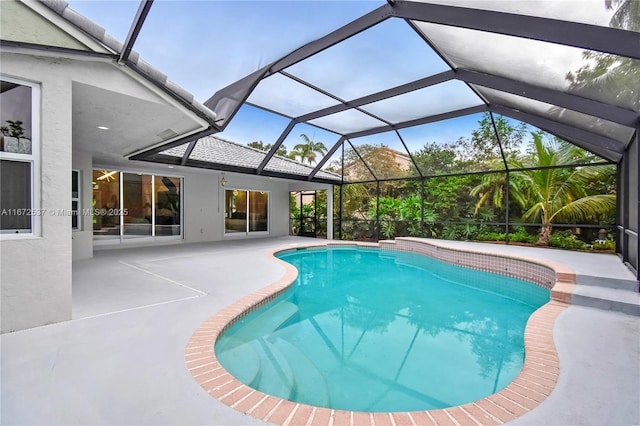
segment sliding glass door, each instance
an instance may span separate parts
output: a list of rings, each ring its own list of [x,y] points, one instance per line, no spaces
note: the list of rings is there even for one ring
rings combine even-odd
[[[237,190],[225,190],[225,234],[231,235],[236,234],[263,233],[268,233],[269,229],[269,222],[268,218],[269,206],[269,192],[263,191],[257,191]]]
[[[123,238],[136,238],[152,236],[152,176],[148,175],[128,173],[123,173],[123,214],[124,229]]]
[[[180,235],[181,223],[180,204],[181,178],[162,176],[154,176],[155,196],[155,236]]]
[[[93,216],[94,240],[112,240],[174,236],[178,237],[182,234],[181,221],[181,195],[182,179],[178,177],[173,177],[105,170],[93,170],[93,205],[91,211]]]
[[[92,183],[93,187],[93,200],[92,204],[93,230],[94,239],[107,240],[120,239],[121,230],[120,209],[120,172],[111,170],[94,170]]]
[[[253,192],[249,192],[249,232],[268,232],[268,192]]]

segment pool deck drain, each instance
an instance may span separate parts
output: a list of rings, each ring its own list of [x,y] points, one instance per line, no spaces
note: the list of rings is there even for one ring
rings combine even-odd
[[[556,319],[569,305],[575,284],[575,274],[570,268],[553,262],[484,252],[482,255],[519,262],[524,261],[555,270],[556,281],[551,290],[551,301],[541,307],[530,316],[525,331],[525,361],[522,369],[516,378],[502,390],[485,398],[463,405],[442,409],[423,411],[380,413],[355,412],[305,405],[265,394],[250,387],[235,379],[218,361],[213,347],[218,337],[240,318],[278,297],[294,283],[298,273],[295,267],[273,256],[278,250],[273,250],[267,254],[285,267],[286,274],[276,282],[261,290],[250,295],[223,309],[203,323],[190,338],[185,351],[186,365],[196,382],[211,396],[237,411],[274,424],[289,425],[443,425],[447,424],[470,425],[485,425],[502,424],[516,419],[537,407],[549,396],[555,387],[559,376],[559,362],[553,338],[553,327]],[[467,254],[481,254],[472,251],[452,249],[414,239],[403,240]],[[344,243],[311,244],[306,247],[323,247]],[[378,244],[354,244],[361,247],[378,247]]]

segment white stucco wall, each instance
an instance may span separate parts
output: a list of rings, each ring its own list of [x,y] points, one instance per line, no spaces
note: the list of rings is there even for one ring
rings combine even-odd
[[[81,213],[83,209],[90,209],[92,206],[92,158],[91,154],[80,150],[74,149],[72,153],[72,168],[80,172],[80,204],[79,209]],[[74,261],[93,257],[93,233],[92,216],[81,214],[79,218],[80,229],[72,231],[72,257]]]
[[[265,233],[258,233],[251,235],[224,235],[224,189],[230,189],[265,191],[270,191],[269,236],[284,236],[289,235],[289,201],[290,191],[331,189],[330,185],[285,180],[272,178],[230,173],[225,173],[226,186],[222,188],[219,184],[220,172],[205,171],[198,172],[187,172],[182,174],[184,178],[184,230],[185,242],[198,242],[228,240],[239,238],[265,238]]]
[[[226,185],[223,189],[219,183],[220,172],[203,171],[185,174],[184,203],[184,218],[185,242],[219,241],[230,238],[250,238],[254,236],[224,236],[224,189],[241,189],[263,191],[270,191],[270,236],[287,235],[286,222],[283,226],[281,210],[278,204],[284,197],[286,201],[287,183],[262,177],[225,173]]]
[[[1,332],[13,331],[71,319],[72,250],[70,221],[68,216],[46,214],[41,217],[41,236],[12,239],[1,238],[0,242],[1,274],[0,279],[1,313]],[[3,52],[0,57],[3,75],[41,84],[41,192],[34,195],[42,200],[40,207],[46,211],[55,211],[59,209],[69,209],[71,204],[71,175],[72,117],[71,82],[64,61],[10,54]]]
[[[227,240],[237,238],[265,238],[265,233],[258,233],[251,235],[224,235],[224,189],[245,189],[253,191],[269,191],[270,195],[269,228],[268,236],[273,237],[289,235],[289,195],[291,191],[332,189],[330,185],[293,181],[256,176],[225,173],[226,184],[223,189],[219,183],[220,172],[204,171],[192,173],[184,173],[185,181],[184,188],[185,242],[195,242]]]

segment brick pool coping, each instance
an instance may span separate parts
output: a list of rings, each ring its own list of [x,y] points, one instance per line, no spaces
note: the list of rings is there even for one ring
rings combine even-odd
[[[553,324],[560,313],[569,305],[575,282],[575,273],[567,266],[550,261],[448,247],[444,244],[413,238],[398,238],[394,241],[382,241],[378,243],[332,242],[272,250],[266,254],[284,267],[286,272],[279,280],[223,309],[204,322],[192,335],[185,349],[186,366],[198,384],[210,395],[233,409],[273,424],[290,425],[435,425],[451,424],[466,425],[486,425],[501,424],[515,419],[534,409],[550,395],[558,381],[559,363],[553,339]],[[293,266],[275,257],[275,253],[302,247],[322,247],[348,245],[360,247],[372,247],[422,253],[448,262],[513,276],[532,274],[538,277],[536,283],[551,290],[551,300],[533,313],[528,320],[525,331],[525,361],[522,369],[514,381],[500,391],[487,397],[464,405],[434,410],[386,413],[355,412],[305,405],[265,394],[240,382],[222,367],[215,356],[214,345],[218,337],[239,319],[276,298],[289,288],[297,278],[298,272]],[[549,271],[556,278],[549,283]]]

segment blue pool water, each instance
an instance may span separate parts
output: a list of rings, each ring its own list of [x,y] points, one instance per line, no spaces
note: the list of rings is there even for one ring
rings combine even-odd
[[[294,265],[300,272],[294,285],[276,300],[242,318],[216,341],[216,353],[223,366],[243,383],[269,394],[306,404],[354,411],[387,412],[436,409],[467,403],[493,394],[510,383],[522,368],[524,357],[523,330],[531,313],[549,300],[549,291],[528,282],[450,265],[417,254],[373,249],[337,247],[281,252],[277,257]]]

